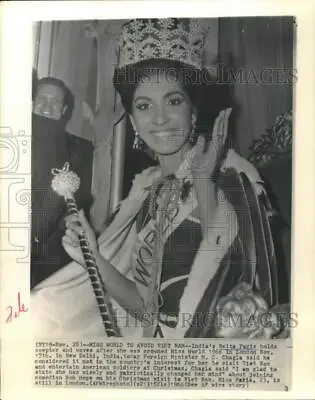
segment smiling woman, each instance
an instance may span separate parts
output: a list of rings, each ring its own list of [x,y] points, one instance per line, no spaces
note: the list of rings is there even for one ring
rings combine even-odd
[[[237,296],[242,292],[253,307],[249,310],[254,317],[260,315],[262,304],[265,312],[278,303],[277,275],[273,244],[269,227],[269,203],[260,177],[255,168],[227,146],[228,124],[232,108],[219,110],[218,90],[209,71],[204,72],[202,62],[204,33],[193,19],[131,20],[122,29],[120,58],[113,80],[134,130],[136,145],[143,144],[156,154],[158,165],[145,170],[136,177],[129,194],[121,203],[113,220],[97,240],[83,213],[68,218],[63,242],[65,250],[74,261],[41,285],[33,294],[37,307],[37,319],[48,334],[70,334],[82,338],[83,334],[106,335],[91,292],[87,274],[83,271],[84,262],[80,245],[80,236],[84,231],[103,280],[122,336],[179,338],[188,337],[217,337],[225,334],[215,325],[221,310],[226,318],[226,305],[231,306],[230,298],[233,297],[233,312],[242,314],[243,300]],[[204,83],[208,83],[209,115],[215,117],[206,128],[199,121],[200,106],[204,99]],[[266,338],[275,337],[281,328],[280,324],[267,328],[258,326],[254,334]],[[242,325],[231,332],[236,337],[252,337],[253,332]],[[80,320],[80,316],[88,316],[88,320]],[[69,311],[64,310],[63,304],[67,304]]]
[[[211,133],[215,118],[222,109],[223,101],[227,87],[218,90],[218,86],[214,84],[215,78],[211,70],[203,69],[198,69],[193,66],[179,60],[159,59],[145,59],[135,64],[131,64],[115,70],[113,82],[115,87],[121,96],[122,102],[128,114],[135,133],[135,140],[134,147],[139,149],[148,148],[151,153],[159,154],[159,161],[163,154],[177,153],[178,160],[183,157],[184,152],[188,150],[191,145],[195,144],[199,135],[205,136],[208,142],[211,138]],[[211,105],[206,101],[211,99]]]
[[[169,82],[166,75],[162,75],[159,80],[159,84],[141,82],[134,93],[134,100],[132,106],[132,121],[135,131],[138,132],[142,140],[155,152],[159,154],[167,154],[176,153],[180,150],[187,150],[188,141],[192,128],[196,120],[196,113],[193,109],[189,98],[185,91],[181,86],[179,82]]]

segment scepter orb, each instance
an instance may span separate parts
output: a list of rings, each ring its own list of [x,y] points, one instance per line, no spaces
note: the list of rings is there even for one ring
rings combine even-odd
[[[78,190],[80,186],[80,179],[78,175],[74,172],[70,170],[70,166],[68,162],[66,162],[61,170],[56,168],[52,169],[52,173],[54,177],[51,184],[53,190],[58,194],[66,199],[73,197]]]

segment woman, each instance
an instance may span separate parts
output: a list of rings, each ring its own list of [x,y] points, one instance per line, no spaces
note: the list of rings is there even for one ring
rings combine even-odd
[[[231,108],[220,111],[213,125],[212,135],[198,124],[198,110],[200,105],[202,86],[210,76],[201,69],[202,49],[202,36],[192,21],[164,20],[134,20],[125,25],[122,34],[120,63],[115,72],[114,83],[134,129],[136,147],[147,146],[156,154],[159,165],[148,169],[136,177],[129,195],[121,204],[115,218],[97,241],[83,214],[68,218],[63,242],[65,249],[75,262],[52,279],[48,286],[62,287],[62,293],[72,291],[72,301],[81,299],[80,312],[66,319],[71,322],[69,330],[62,324],[65,331],[76,333],[75,323],[86,314],[90,320],[86,332],[100,333],[99,318],[90,312],[96,308],[92,300],[84,305],[82,295],[89,293],[87,278],[78,265],[84,265],[79,239],[80,234],[85,233],[116,313],[116,321],[122,336],[158,337],[192,337],[239,336],[252,337],[273,335],[277,329],[260,327],[242,329],[236,325],[226,333],[217,316],[237,308],[244,315],[244,307],[257,316],[258,309],[264,313],[276,302],[272,265],[272,242],[264,239],[260,248],[254,245],[254,235],[266,237],[269,222],[265,219],[252,225],[252,211],[258,211],[258,220],[264,211],[258,203],[254,206],[247,201],[250,194],[256,202],[259,194],[263,194],[256,169],[225,147]],[[252,289],[256,284],[263,296],[253,293]],[[234,301],[235,293],[242,305]],[[257,263],[263,258],[266,264]],[[79,328],[80,336],[85,331]],[[248,172],[249,180],[243,173]]]

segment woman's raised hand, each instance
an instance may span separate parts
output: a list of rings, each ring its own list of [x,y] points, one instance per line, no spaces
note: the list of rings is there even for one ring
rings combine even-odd
[[[212,134],[212,138],[208,146],[206,146],[206,140],[204,136],[200,135],[195,146],[187,153],[187,160],[190,166],[192,174],[196,176],[200,175],[209,177],[214,173],[220,158],[220,156],[224,146],[228,132],[228,123],[232,108],[228,108],[220,112],[214,123]]]
[[[65,234],[62,239],[62,243],[65,250],[72,259],[83,266],[85,265],[83,254],[80,246],[79,235],[83,234],[87,240],[91,250],[94,255],[98,250],[97,242],[95,235],[86,218],[83,211],[81,210],[78,215],[71,215],[66,217],[65,220],[66,229]]]

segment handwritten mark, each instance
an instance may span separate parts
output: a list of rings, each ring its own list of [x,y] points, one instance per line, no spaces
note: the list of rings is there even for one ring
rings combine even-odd
[[[14,311],[14,307],[13,306],[9,306],[7,307],[8,315],[6,321],[6,323],[12,322],[12,320],[18,318],[22,312],[23,313],[24,313],[28,311],[28,308],[25,307],[24,303],[21,303],[21,299],[20,292],[18,292],[17,297],[17,311]]]

